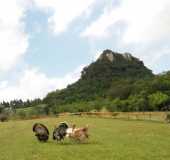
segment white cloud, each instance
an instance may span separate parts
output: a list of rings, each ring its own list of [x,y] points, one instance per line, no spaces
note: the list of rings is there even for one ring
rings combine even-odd
[[[35,2],[37,6],[46,11],[53,10],[53,15],[49,19],[49,23],[52,24],[53,22],[53,29],[55,33],[57,33],[65,31],[70,23],[81,15],[86,13],[95,0],[89,0],[82,2],[78,1],[80,0],[66,1],[42,0],[32,0],[28,1],[16,0],[7,0],[3,1],[0,1],[0,57],[0,70],[5,72],[11,69],[15,70],[15,66],[22,56],[25,54],[28,47],[28,34],[24,32],[25,26],[24,20],[27,9],[33,9],[30,7],[34,7],[32,2]],[[16,83],[6,80],[0,81],[0,101],[4,100],[21,99],[33,99],[38,97],[42,98],[50,91],[57,89],[65,88],[67,85],[77,81],[80,76],[80,73],[83,67],[84,66],[79,66],[74,72],[69,73],[62,77],[54,77],[50,78],[45,74],[41,72],[37,69],[29,69],[25,70],[22,74],[14,75],[19,77]]]
[[[50,11],[54,13],[49,17],[48,21],[51,29],[53,30],[55,34],[58,34],[63,32],[67,30],[70,23],[74,21],[75,19],[79,17],[83,14],[88,14],[91,6],[93,5],[96,0],[57,0],[33,0],[36,5],[37,6],[47,12]]]
[[[157,40],[168,37],[170,36],[170,17],[169,19],[170,11],[169,9],[170,5],[170,1],[168,0],[134,0],[136,1],[130,0],[122,0],[119,6],[115,8],[104,10],[104,12],[97,20],[93,22],[82,32],[82,36],[92,38],[102,38],[109,35],[109,30],[116,22],[120,22],[120,21],[127,25],[127,27],[124,35],[123,36],[123,41],[127,43],[150,41],[151,40]]]
[[[52,78],[46,77],[48,76],[43,73],[42,73],[37,69],[28,69],[24,71],[23,75],[19,78],[17,83],[15,85],[11,85],[7,82],[9,81],[4,81],[0,82],[0,101],[6,100],[7,101],[15,99],[21,99],[25,100],[27,99],[42,98],[49,92],[54,90],[59,89],[65,88],[68,84],[71,84],[79,79],[81,71],[84,66],[83,64],[82,66],[80,66],[75,70],[73,72],[69,73],[62,77],[58,78],[54,77]]]
[[[22,55],[26,53],[26,50],[28,46],[28,37],[26,33],[24,31],[24,25],[23,20],[26,6],[22,5],[19,0],[3,0],[5,1],[0,1],[0,58],[0,71],[7,71],[14,67],[15,65]]]
[[[81,34],[82,37],[86,37],[94,39],[99,38],[105,38],[109,36],[109,27],[115,23],[115,22],[119,20],[119,15],[116,15],[115,11],[109,11],[105,9],[103,14],[100,17],[100,18],[90,24],[91,25],[87,27]]]

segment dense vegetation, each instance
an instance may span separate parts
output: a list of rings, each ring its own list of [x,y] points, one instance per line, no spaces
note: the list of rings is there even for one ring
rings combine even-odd
[[[1,103],[0,108],[0,113],[6,111],[11,111],[16,112],[16,109],[20,108],[19,113],[17,110],[17,113],[23,116],[25,115],[23,108],[31,108],[30,114],[36,115],[39,114],[44,114],[64,112],[71,112],[96,111],[100,111],[104,109],[110,111],[153,111],[170,110],[170,72],[163,73],[158,75],[154,75],[151,70],[144,66],[143,62],[129,54],[130,53],[121,54],[113,52],[110,50],[105,50],[97,60],[88,66],[83,69],[81,77],[78,81],[64,89],[54,91],[48,94],[43,100],[37,99],[30,101],[23,102],[22,100],[16,100],[9,102],[5,102]]]

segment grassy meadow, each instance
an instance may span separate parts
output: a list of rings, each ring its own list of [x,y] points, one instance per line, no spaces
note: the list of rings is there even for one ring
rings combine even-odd
[[[85,117],[67,116],[69,117],[53,118],[49,118],[29,120],[17,121],[12,121],[0,123],[0,160],[170,160],[170,125],[166,123],[152,122],[148,121],[124,120],[101,118],[91,118]],[[52,132],[55,125],[62,121],[66,121],[70,124],[74,123],[78,126],[83,126],[89,123],[89,129],[90,137],[88,141],[84,143],[77,143],[67,139],[59,143],[52,140]],[[32,131],[32,125],[36,122],[40,122],[46,125],[51,133],[49,141],[46,143],[38,142]]]

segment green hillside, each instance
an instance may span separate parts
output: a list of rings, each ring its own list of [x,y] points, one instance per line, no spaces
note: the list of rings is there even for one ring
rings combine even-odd
[[[112,50],[105,50],[97,60],[97,61],[84,68],[82,72],[81,78],[75,83],[62,90],[50,93],[47,96],[44,100],[44,102],[48,103],[63,104],[70,103],[83,100],[84,101],[94,100],[97,97],[104,97],[107,93],[108,89],[112,86],[112,83],[114,83],[123,79],[125,79],[135,81],[142,78],[146,78],[145,79],[153,77],[151,70],[150,70],[144,66],[143,62],[138,59],[127,53],[123,54],[116,53],[111,51]]]

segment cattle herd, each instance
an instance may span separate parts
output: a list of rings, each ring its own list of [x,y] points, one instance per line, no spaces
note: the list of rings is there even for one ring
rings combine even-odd
[[[54,127],[53,134],[52,136],[53,140],[59,141],[64,140],[65,137],[67,137],[76,141],[77,141],[81,142],[85,140],[89,137],[88,132],[88,126],[80,128],[76,128],[76,125],[72,125],[70,128],[69,125],[65,122],[61,122],[60,124]],[[49,131],[47,127],[43,124],[39,123],[35,123],[33,126],[33,131],[38,140],[42,142],[46,142],[49,138]]]

